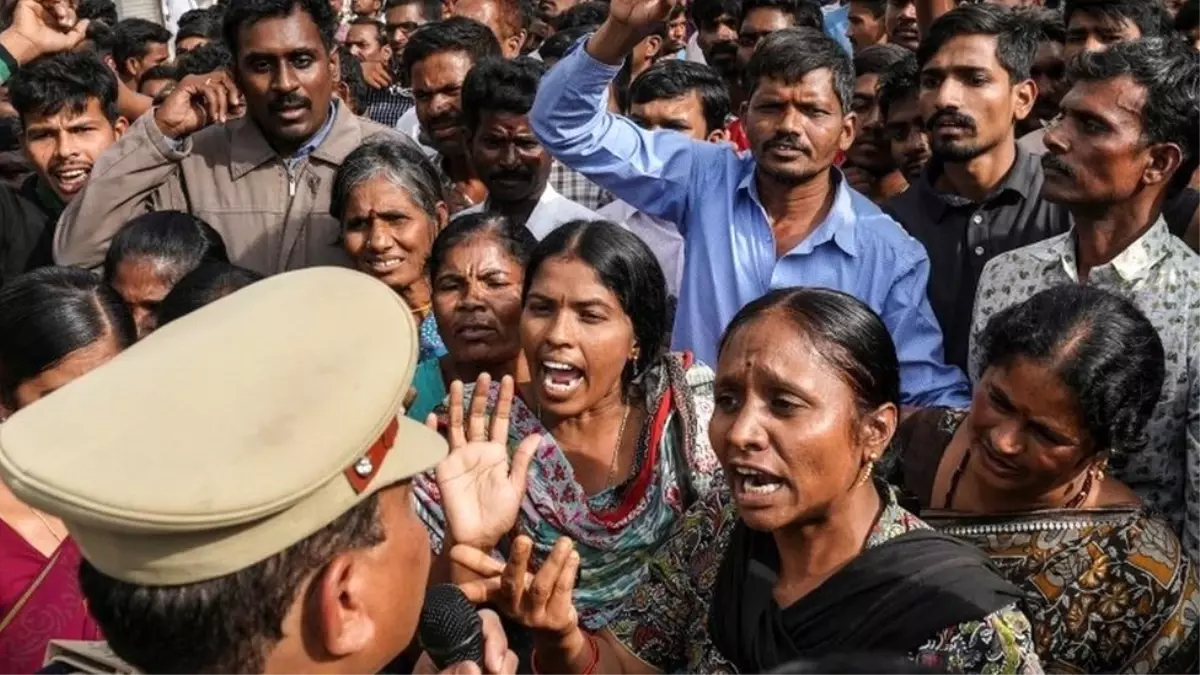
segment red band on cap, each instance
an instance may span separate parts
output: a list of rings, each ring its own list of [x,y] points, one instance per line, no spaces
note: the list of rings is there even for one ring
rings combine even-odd
[[[352,488],[359,494],[365,491],[381,467],[388,453],[394,445],[398,431],[398,418],[393,418],[391,422],[372,446],[367,450],[365,454],[345,469],[345,474]]]

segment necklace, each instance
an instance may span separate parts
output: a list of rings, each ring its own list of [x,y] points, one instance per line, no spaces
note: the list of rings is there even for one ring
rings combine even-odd
[[[1092,490],[1094,479],[1094,472],[1088,471],[1079,492],[1064,504],[1061,508],[1068,509],[1077,509],[1085,503]],[[968,451],[963,457],[951,478],[950,485],[945,497],[945,508],[950,509],[958,486],[959,481],[966,469],[970,456]]]
[[[424,319],[427,314],[430,310],[432,305],[431,302],[411,309],[412,314],[420,319]]]
[[[604,490],[611,488],[615,477],[618,464],[618,459],[630,411],[630,406],[625,404],[622,416],[605,483]],[[539,420],[543,419],[541,405],[537,404],[536,413]]]
[[[32,513],[41,521],[43,525],[56,541],[56,545],[61,544],[63,537],[59,536],[51,526],[45,517],[36,509],[32,507],[29,507]]]

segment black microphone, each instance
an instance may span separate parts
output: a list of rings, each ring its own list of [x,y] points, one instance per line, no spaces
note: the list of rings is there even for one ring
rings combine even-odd
[[[419,636],[422,647],[429,655],[436,668],[440,671],[456,663],[473,662],[483,668],[483,646],[482,623],[475,608],[457,586],[452,584],[439,584],[428,590],[419,622]]]

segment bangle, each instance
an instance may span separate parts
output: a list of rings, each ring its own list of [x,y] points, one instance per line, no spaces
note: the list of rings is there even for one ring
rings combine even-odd
[[[586,668],[579,672],[579,675],[594,675],[599,659],[600,654],[596,638],[588,633],[587,640],[591,653],[590,661]],[[534,675],[543,675],[546,671],[540,668],[538,661],[538,654],[536,649],[534,649],[531,656],[531,669]]]

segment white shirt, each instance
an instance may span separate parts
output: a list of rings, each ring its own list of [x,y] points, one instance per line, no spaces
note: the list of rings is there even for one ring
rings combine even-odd
[[[683,275],[684,261],[684,239],[674,224],[642,212],[622,200],[612,202],[598,211],[601,217],[621,225],[638,236],[650,249],[658,261],[666,279],[669,294],[678,297]]]
[[[539,241],[563,224],[580,219],[589,221],[602,220],[600,215],[560,195],[548,182],[537,204],[526,222],[526,226]],[[484,213],[488,208],[488,201],[460,211],[455,218],[474,213]]]

